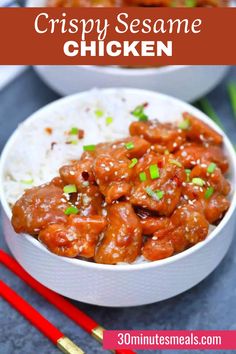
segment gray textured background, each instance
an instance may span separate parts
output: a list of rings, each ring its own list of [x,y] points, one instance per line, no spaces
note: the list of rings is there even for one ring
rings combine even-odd
[[[86,312],[99,322],[109,329],[236,329],[236,238],[228,254],[216,270],[196,287],[172,299],[151,305],[125,309],[116,309],[97,307],[79,303],[74,304]],[[46,87],[30,68],[7,87],[0,92],[0,149],[1,151],[9,136],[21,121],[37,109],[49,102],[58,98],[56,94]],[[0,354],[31,354],[35,353],[44,354],[60,353],[56,348],[4,301],[0,298]],[[98,344],[72,322],[66,318],[18,279],[0,265],[0,277],[15,290],[20,294],[60,329],[77,343],[88,353],[99,354],[104,352]],[[226,78],[208,97],[223,121],[227,132],[234,143],[236,143],[236,122],[233,118],[226,90],[226,83],[232,78],[236,81],[236,67],[231,70]],[[1,229],[0,230],[0,247],[7,250]],[[165,353],[177,353],[177,351],[165,351]],[[154,353],[152,350],[146,353]]]

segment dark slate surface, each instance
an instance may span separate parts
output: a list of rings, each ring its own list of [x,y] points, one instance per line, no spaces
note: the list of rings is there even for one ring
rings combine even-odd
[[[97,307],[79,303],[74,304],[109,329],[236,329],[236,238],[229,252],[217,269],[206,279],[194,288],[172,299],[151,305],[125,309],[116,309]],[[2,149],[9,136],[19,123],[30,114],[47,103],[58,98],[56,94],[46,87],[30,68],[20,77],[0,92],[0,149]],[[55,354],[59,352],[55,347],[4,301],[0,299],[0,354],[31,354],[35,353],[46,354]],[[0,277],[40,311],[46,317],[83,348],[88,353],[99,354],[104,352],[96,342],[46,302],[38,295],[0,265]],[[236,78],[236,68],[232,68],[223,83],[214,90],[208,97],[223,121],[227,132],[236,144],[236,122],[233,118],[227,95],[226,84],[229,79]],[[1,230],[0,247],[7,250]],[[177,351],[170,351],[165,353],[177,353]]]

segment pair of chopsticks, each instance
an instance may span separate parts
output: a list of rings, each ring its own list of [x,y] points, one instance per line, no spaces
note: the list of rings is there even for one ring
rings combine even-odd
[[[52,291],[41,284],[27,273],[15,260],[0,248],[0,262],[33,289],[64,314],[92,336],[99,342],[102,344],[104,328],[101,326],[86,314],[70,303],[70,302],[60,295]],[[0,279],[0,295],[47,337],[65,354],[84,354],[83,350],[77,346],[67,337],[53,325],[29,304],[2,281]],[[135,354],[135,352],[128,350],[116,350],[115,354]]]

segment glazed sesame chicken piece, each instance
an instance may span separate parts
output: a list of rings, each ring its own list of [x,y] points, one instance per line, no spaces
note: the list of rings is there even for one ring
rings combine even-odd
[[[155,239],[151,238],[146,241],[146,242],[142,250],[143,257],[147,260],[152,261],[154,261],[164,259],[169,257],[173,255],[174,253],[174,248],[172,243],[170,239],[168,238],[159,239],[153,238]]]
[[[140,222],[131,205],[126,202],[120,202],[109,206],[108,209],[107,220],[108,224],[101,242],[97,249],[95,256],[95,261],[98,263],[111,264],[115,264],[119,262],[133,263],[141,251],[142,239],[142,228]]]
[[[193,166],[203,163],[208,164],[212,162],[216,163],[223,173],[227,171],[229,166],[228,161],[222,150],[219,146],[209,145],[210,146],[205,146],[195,143],[188,143],[184,145],[175,153],[175,157],[183,164],[185,168],[193,168]]]
[[[65,184],[74,185],[76,188],[76,193],[70,195],[70,199],[72,202],[79,210],[80,215],[88,216],[91,215],[102,215],[102,207],[103,197],[97,185],[95,185],[95,177],[92,169],[93,163],[90,156],[90,159],[81,160],[76,163],[69,165],[64,166],[60,168],[60,174]]]
[[[158,217],[150,216],[148,217],[139,219],[142,226],[142,231],[144,235],[151,235],[155,233],[156,231],[165,229],[169,227],[170,219],[166,217]]]
[[[131,190],[131,186],[130,182],[133,174],[133,170],[129,168],[130,163],[129,159],[125,157],[117,159],[109,155],[101,154],[96,157],[94,163],[94,174],[98,185],[101,192],[105,197],[106,202],[110,203],[120,198],[129,196]]]
[[[187,124],[187,127],[185,131],[186,133],[187,138],[191,140],[192,141],[204,143],[205,142],[212,144],[219,145],[221,145],[223,141],[223,137],[208,125],[202,121],[198,119],[192,115],[186,112],[184,114],[183,112],[183,117]]]
[[[153,236],[146,241],[142,250],[142,254],[146,259],[151,261],[163,259],[169,257],[175,253],[181,252],[188,247],[201,241],[205,239],[208,233],[209,224],[202,213],[192,206],[188,204],[184,204],[175,210],[173,214],[169,220],[169,225],[167,224],[164,228],[159,230],[155,232]]]
[[[93,161],[92,157],[80,160],[79,161],[69,165],[62,166],[59,171],[61,178],[64,182],[66,184],[75,184],[78,189],[82,187],[87,185],[87,182],[91,183],[95,183],[95,178],[92,171]]]
[[[36,235],[43,228],[52,223],[65,222],[67,217],[64,212],[69,205],[68,201],[64,196],[63,188],[55,185],[53,180],[51,183],[36,187],[26,190],[22,197],[15,203],[12,209],[12,223],[14,230],[18,233],[24,232],[32,235]],[[57,179],[57,183],[59,183]]]
[[[118,159],[123,157],[127,157],[128,159],[137,158],[138,158],[144,155],[151,146],[151,144],[146,140],[138,136],[132,136],[125,139],[120,140],[112,142],[113,143],[101,143],[97,145],[96,146],[95,151],[90,154],[93,156],[97,156],[101,154],[108,154]],[[86,156],[83,153],[82,157]]]
[[[201,164],[194,167],[190,174],[190,181],[191,179],[200,177],[202,180],[204,184],[205,189],[209,186],[213,187],[214,191],[216,191],[224,195],[228,195],[231,189],[230,184],[223,175],[221,171],[217,166],[216,164],[211,163],[209,164]],[[212,171],[211,169],[212,166]]]
[[[87,216],[98,215],[102,215],[103,209],[103,203],[104,199],[97,185],[88,185],[87,187],[81,188],[79,192],[75,194],[71,198],[72,203],[78,208],[79,212],[80,215]]]
[[[182,188],[182,184],[186,179],[186,174],[184,169],[178,161],[166,156],[162,156],[161,164],[157,164],[158,169],[158,173],[157,177],[153,176],[153,180],[150,173],[150,178],[148,177],[145,181],[137,182],[133,188],[130,198],[130,202],[135,206],[139,206],[150,210],[156,212],[161,216],[169,216],[174,210],[178,203],[180,199]],[[148,171],[145,175],[148,176]]]
[[[181,227],[186,238],[189,244],[195,244],[205,239],[208,233],[209,224],[204,215],[202,211],[197,210],[193,205],[187,203],[176,209],[171,217],[171,221],[175,227]]]
[[[170,152],[176,151],[184,144],[185,140],[185,132],[179,129],[174,125],[170,123],[160,123],[154,120],[149,121],[145,122],[138,121],[140,122],[132,122],[130,126],[130,132],[131,136],[141,136],[152,144],[157,144],[163,146]]]
[[[68,257],[75,257],[79,256],[87,258],[93,258],[95,253],[95,248],[97,244],[99,236],[105,227],[106,226],[106,222],[104,218],[100,216],[94,216],[86,217],[74,215],[70,215],[68,219],[66,224],[53,224],[48,226],[44,229],[40,231],[39,236],[39,240],[52,252],[58,255]]]
[[[205,202],[204,209],[205,216],[209,223],[213,225],[214,224],[221,220],[224,215],[229,208],[230,207],[230,203],[228,199],[226,199],[226,197],[221,194],[215,193],[214,195]]]

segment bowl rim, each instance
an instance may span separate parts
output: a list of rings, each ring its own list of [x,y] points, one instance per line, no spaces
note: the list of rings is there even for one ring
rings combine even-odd
[[[229,221],[233,214],[236,208],[236,188],[234,188],[231,193],[231,204],[223,219],[221,221],[205,240],[195,245],[184,251],[166,259],[149,262],[133,264],[122,264],[112,265],[95,263],[74,258],[69,258],[55,255],[51,252],[37,240],[27,234],[19,234],[34,246],[56,258],[76,266],[80,266],[99,270],[120,271],[136,271],[159,267],[175,262],[188,256],[200,250],[214,239],[219,234]],[[152,91],[133,88],[110,88],[106,89],[98,89],[105,94],[113,94],[118,91],[121,91],[128,94],[140,94],[154,96],[159,99],[169,100],[178,105],[183,105],[187,108],[185,110],[191,112],[196,115],[199,119],[204,121],[223,136],[224,146],[231,163],[232,174],[234,178],[231,182],[232,187],[236,185],[236,154],[233,146],[229,139],[222,129],[205,114],[188,103],[174,97]],[[19,133],[19,127],[17,127],[8,139],[2,151],[0,159],[0,198],[2,207],[8,218],[10,225],[11,223],[11,211],[6,199],[3,186],[4,174],[4,168],[7,157]],[[63,97],[44,106],[29,116],[29,117],[22,122],[29,122],[38,119],[42,111],[49,111],[59,104],[68,104],[72,101],[80,99],[80,98],[89,94],[91,90],[86,91]]]

